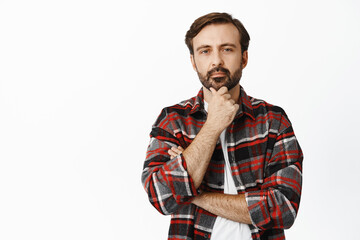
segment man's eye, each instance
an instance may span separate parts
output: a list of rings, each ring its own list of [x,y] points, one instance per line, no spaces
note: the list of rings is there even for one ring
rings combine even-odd
[[[200,51],[201,54],[205,54],[209,53],[209,50],[204,50]]]
[[[227,52],[231,52],[233,50],[230,48],[225,48],[224,51]]]

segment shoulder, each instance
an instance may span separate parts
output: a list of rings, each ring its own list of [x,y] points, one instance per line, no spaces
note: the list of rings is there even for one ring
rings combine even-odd
[[[271,104],[264,100],[256,98],[249,96],[249,97],[254,113],[260,114],[265,112],[269,112],[279,114],[286,115],[285,111],[279,106]]]
[[[191,114],[198,110],[201,106],[200,102],[198,101],[197,96],[190,98],[182,101],[177,104],[166,107],[162,109],[154,125],[160,127],[169,122],[179,120],[177,119],[186,118],[190,116],[190,114]]]
[[[291,123],[285,111],[282,107],[268,103],[267,101],[249,96],[255,119],[266,119],[267,121],[268,122],[274,124],[272,125],[277,125],[278,130],[283,130],[281,129],[287,128],[291,126]]]

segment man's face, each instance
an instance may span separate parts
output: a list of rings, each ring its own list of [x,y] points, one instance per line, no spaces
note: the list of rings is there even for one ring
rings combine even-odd
[[[226,86],[230,90],[238,84],[242,75],[242,69],[247,65],[247,50],[241,55],[240,34],[236,27],[230,23],[224,24],[211,24],[203,28],[193,40],[193,45],[194,53],[191,57],[192,64],[196,72],[197,72],[202,85],[208,89],[212,87],[216,90],[220,89],[222,86]]]

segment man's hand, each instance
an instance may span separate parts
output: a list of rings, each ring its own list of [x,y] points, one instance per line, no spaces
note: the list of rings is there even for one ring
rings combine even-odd
[[[209,127],[215,130],[220,133],[231,124],[240,106],[232,99],[230,94],[228,91],[227,87],[223,86],[217,92],[214,88],[210,88],[212,95],[211,99],[209,103],[208,112],[208,117],[206,123]]]
[[[173,147],[170,149],[168,151],[169,154],[171,159],[174,159],[172,158],[176,157],[181,154],[184,150],[181,146],[176,147],[178,148],[174,147]]]

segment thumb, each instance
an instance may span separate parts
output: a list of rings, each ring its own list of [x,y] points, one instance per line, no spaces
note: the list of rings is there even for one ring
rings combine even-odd
[[[239,104],[234,104],[235,108],[235,112],[237,112],[239,110],[240,106]]]

